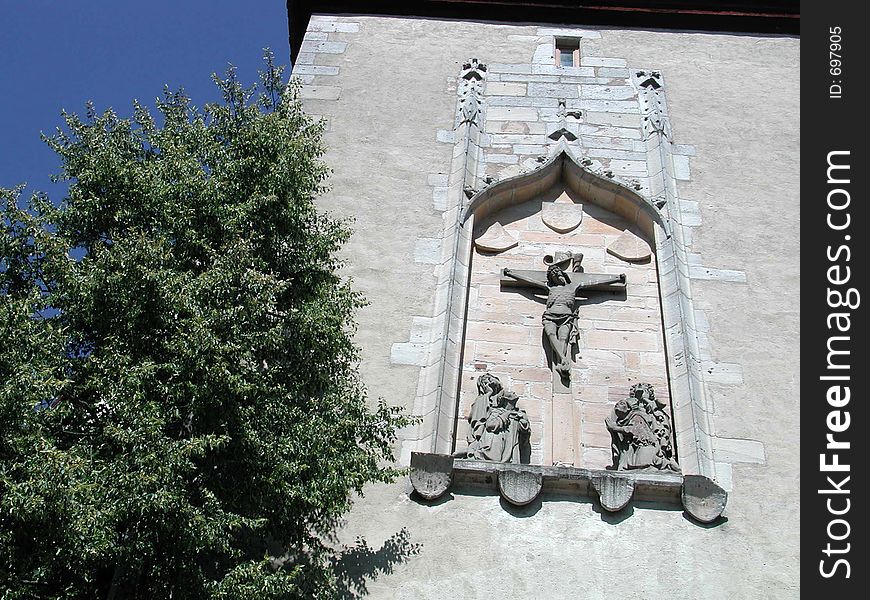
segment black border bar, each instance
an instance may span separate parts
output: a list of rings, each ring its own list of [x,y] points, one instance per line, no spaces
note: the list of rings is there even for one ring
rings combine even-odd
[[[541,23],[566,25],[608,26],[709,31],[725,31],[749,33],[775,33],[797,35],[800,28],[800,4],[793,0],[734,1],[694,0],[600,0],[595,2],[572,0],[384,0],[357,1],[348,0],[287,0],[291,54],[291,62],[295,61],[312,14],[361,14],[445,18],[522,23]]]

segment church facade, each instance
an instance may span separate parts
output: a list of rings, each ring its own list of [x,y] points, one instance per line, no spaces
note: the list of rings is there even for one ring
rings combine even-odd
[[[495,23],[395,17],[313,16],[293,64],[308,112],[326,119],[327,161],[334,172],[322,208],[355,220],[346,273],[371,302],[359,315],[360,370],[371,394],[422,418],[400,435],[395,454],[411,475],[391,485],[371,486],[358,501],[340,535],[348,544],[360,535],[372,550],[345,567],[368,597],[641,598],[785,598],[798,596],[799,278],[799,38],[792,36]]]

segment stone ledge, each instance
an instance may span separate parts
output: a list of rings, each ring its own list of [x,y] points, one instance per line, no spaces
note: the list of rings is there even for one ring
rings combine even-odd
[[[711,480],[702,476],[644,470],[632,471],[617,471],[560,466],[525,465],[453,458],[448,455],[411,452],[411,480],[416,488],[422,476],[427,482],[427,488],[417,491],[427,500],[436,499],[451,489],[482,489],[499,492],[508,502],[520,505],[530,502],[542,492],[585,497],[598,497],[605,509],[612,512],[619,511],[633,500],[652,502],[670,506],[682,505],[691,516],[703,523],[715,521],[724,510],[728,493]],[[510,492],[519,482],[522,500],[517,502]],[[438,489],[433,489],[432,482],[437,482]],[[691,485],[685,485],[691,479]]]

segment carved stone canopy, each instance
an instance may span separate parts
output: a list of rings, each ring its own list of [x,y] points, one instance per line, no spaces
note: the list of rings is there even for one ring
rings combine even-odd
[[[587,202],[599,205],[634,224],[647,239],[655,239],[654,224],[662,228],[669,236],[670,223],[653,203],[626,185],[607,177],[605,173],[597,173],[590,170],[592,163],[586,164],[574,155],[566,143],[560,142],[541,166],[530,173],[522,174],[500,180],[480,191],[472,197],[464,210],[460,221],[464,222],[474,215],[474,220],[480,220],[506,206],[520,203],[539,196],[560,182]]]
[[[672,174],[647,166],[650,178],[629,180],[607,160],[578,159],[576,138],[581,135],[580,114],[567,113],[568,100],[559,101],[558,122],[537,133],[548,153],[518,167],[497,169],[482,159],[488,155],[478,136],[486,129],[490,98],[484,94],[485,66],[472,59],[463,65],[457,89],[459,95],[452,173],[460,174],[458,218],[451,216],[446,232],[456,255],[442,268],[446,294],[439,295],[438,314],[447,315],[442,344],[433,353],[436,359],[421,380],[428,417],[417,448],[450,459],[422,461],[412,453],[412,469],[420,465],[417,481],[428,497],[453,485],[477,484],[499,490],[506,501],[519,505],[533,500],[541,489],[574,489],[582,495],[597,494],[604,510],[621,510],[633,497],[678,500],[698,520],[715,519],[724,507],[724,493],[716,484],[702,386],[696,372],[694,313],[685,267],[686,250],[667,183]],[[572,270],[546,282],[546,296],[521,288],[513,298],[500,298],[507,276],[516,284],[537,284],[529,260],[550,251],[552,264],[566,262],[552,251],[557,247],[586,253],[589,270],[608,273],[624,269],[641,291],[630,306],[613,306],[611,297],[580,298],[577,314],[587,305],[589,313],[581,323],[570,309],[563,288],[593,274]],[[508,433],[496,420],[514,408],[491,402],[494,395],[478,394],[477,419],[470,418],[466,449],[457,448],[457,432],[474,396],[469,394],[467,375],[483,372],[503,374],[506,387],[523,393],[532,430],[535,464],[519,464],[484,440],[480,427],[497,436]],[[631,70],[629,77],[639,102],[648,161],[668,158],[669,128],[660,72]],[[564,366],[576,385],[564,390],[546,380],[553,362],[540,340],[535,301],[546,306],[543,332],[554,328],[557,342],[573,317],[586,328],[580,341],[591,352]],[[604,423],[613,401],[642,368],[651,382],[674,390],[673,421],[648,388],[626,398]],[[564,225],[534,209],[559,189],[570,191],[573,207],[557,207],[576,211],[577,222]],[[617,374],[615,385],[586,377],[600,363],[622,361],[604,379]],[[611,308],[639,327],[608,327]],[[483,189],[479,180],[490,170],[505,178]],[[597,431],[573,431],[580,410],[580,423],[598,423]],[[574,432],[573,442],[569,436],[545,436],[546,430]],[[523,369],[536,369],[535,378],[522,379]],[[606,467],[613,435],[613,467]],[[491,336],[493,322],[508,326]],[[673,450],[679,444],[682,474]],[[625,289],[613,295],[626,299]],[[511,220],[501,210],[511,208]],[[637,313],[650,310],[654,317]]]

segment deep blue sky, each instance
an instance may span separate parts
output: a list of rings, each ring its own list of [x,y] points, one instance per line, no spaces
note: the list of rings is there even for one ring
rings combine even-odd
[[[27,182],[29,190],[47,191],[56,203],[63,194],[63,188],[50,183],[49,176],[58,171],[59,161],[39,136],[41,131],[49,134],[62,124],[60,109],[83,114],[86,100],[93,100],[98,111],[111,107],[121,116],[131,116],[133,98],[152,108],[165,83],[175,90],[181,85],[197,106],[217,99],[217,91],[210,79],[211,72],[224,73],[229,62],[237,66],[240,80],[248,84],[256,81],[264,47],[272,48],[277,64],[289,64],[288,26],[285,0],[260,0],[253,2],[222,0],[148,0],[141,2],[114,0],[0,0],[0,188]]]

